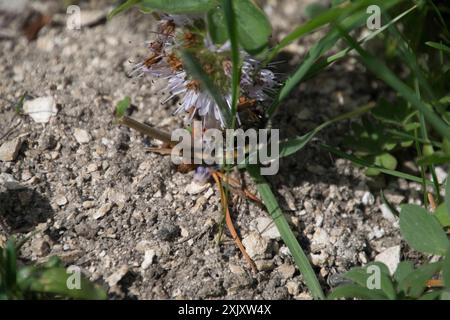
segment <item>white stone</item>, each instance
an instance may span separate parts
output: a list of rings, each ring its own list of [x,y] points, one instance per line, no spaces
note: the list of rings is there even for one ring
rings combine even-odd
[[[98,23],[102,20],[106,18],[106,14],[105,11],[101,10],[81,10],[80,15],[80,25],[81,27],[90,26],[94,25]]]
[[[191,183],[186,186],[185,190],[188,194],[193,195],[195,195],[201,193],[206,190],[210,187],[210,184],[208,183],[204,184],[200,184],[194,181],[191,182]]]
[[[395,272],[400,261],[401,248],[400,245],[399,245],[388,248],[379,254],[375,257],[375,261],[378,261],[384,263],[388,268],[391,274],[391,276]]]
[[[25,11],[29,1],[27,0],[16,0],[14,1],[0,1],[0,10],[3,11],[14,13],[21,13]]]
[[[253,259],[261,257],[263,257],[267,250],[268,246],[268,241],[264,238],[259,235],[260,234],[256,232],[252,232],[246,236],[243,240],[242,242],[249,256]]]
[[[283,245],[279,250],[279,252],[281,255],[288,256],[292,256],[292,255],[289,248],[288,247]]]
[[[103,205],[94,213],[93,218],[97,220],[103,217],[111,210],[112,206],[112,204],[111,203],[107,203]]]
[[[382,213],[383,218],[384,218],[390,222],[395,223],[396,223],[398,219],[397,218],[392,212],[386,204],[381,204],[380,209]]]
[[[118,269],[111,275],[106,279],[106,281],[110,287],[112,287],[116,286],[119,281],[127,274],[129,270],[128,266],[124,265]]]
[[[306,292],[303,292],[294,297],[295,300],[313,300],[313,298],[310,294]]]
[[[323,266],[325,263],[328,257],[328,255],[323,251],[319,254],[310,254],[311,258],[311,261],[313,265],[318,266]]]
[[[262,237],[270,239],[277,239],[281,238],[281,236],[274,222],[271,218],[265,217],[260,217],[254,220],[254,222],[256,231],[258,231]]]
[[[64,195],[60,195],[56,197],[55,201],[58,206],[63,206],[67,204],[68,202],[67,198]]]
[[[286,283],[286,287],[290,295],[294,295],[295,296],[299,294],[299,283],[291,280]]]
[[[439,182],[439,183],[443,183],[447,178],[448,174],[442,167],[438,166],[435,169],[436,175]]]
[[[94,172],[98,170],[98,165],[94,163],[90,164],[87,167],[87,172],[90,173]]]
[[[274,264],[273,260],[269,260],[265,259],[263,260],[258,260],[254,261],[258,271],[270,271],[274,269]]]
[[[285,263],[281,265],[276,269],[284,279],[288,279],[292,278],[295,272],[295,268],[293,265],[286,263]]]
[[[146,269],[152,264],[156,255],[156,253],[154,249],[149,249],[145,251],[144,255],[144,259],[141,265],[141,268],[145,270]]]
[[[362,197],[362,203],[366,206],[372,206],[375,202],[375,196],[374,198],[373,194],[368,191],[366,191]]]
[[[43,97],[37,98],[33,100],[25,101],[23,107],[24,113],[29,115],[35,122],[40,123],[45,123],[49,122],[50,118],[56,115],[58,111],[56,106],[56,102],[53,97],[49,96],[47,97]]]
[[[151,243],[147,240],[141,240],[140,243],[139,241],[135,247],[135,249],[139,252],[144,253],[146,253],[144,252],[151,248],[150,247]]]
[[[229,264],[229,268],[231,273],[239,275],[241,274],[245,274],[245,271],[241,266],[233,264]]]
[[[95,205],[95,201],[87,200],[89,201],[84,201],[82,204],[83,208],[86,209],[90,209],[94,207]]]
[[[327,247],[330,243],[329,236],[327,232],[323,229],[321,228],[317,228],[313,234],[311,246],[313,250],[321,250]]]
[[[79,144],[84,144],[90,142],[91,138],[89,134],[86,130],[77,128],[75,128],[74,131],[74,136],[76,140]]]
[[[14,178],[11,174],[3,173],[1,174],[0,175],[0,185],[2,185],[8,190],[18,190],[26,188],[23,186],[16,180]]]
[[[13,161],[15,161],[17,157],[21,147],[22,143],[21,139],[13,139],[15,140],[8,141],[4,143],[0,146],[0,161],[8,162]]]

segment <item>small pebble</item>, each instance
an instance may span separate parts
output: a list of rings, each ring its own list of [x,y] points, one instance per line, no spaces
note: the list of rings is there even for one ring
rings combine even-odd
[[[74,131],[74,136],[76,140],[79,144],[86,144],[86,143],[90,142],[91,138],[89,134],[86,130],[77,128],[75,128]]]
[[[112,204],[111,203],[107,203],[103,205],[94,213],[93,218],[97,220],[103,217],[111,210],[112,206]]]
[[[110,287],[112,287],[116,286],[121,279],[128,273],[129,269],[130,268],[126,265],[124,265],[119,268],[112,274],[106,279],[106,281]]]
[[[371,206],[375,203],[375,199],[373,195],[373,194],[368,191],[366,191],[363,196],[362,199],[362,203],[366,206]]]
[[[193,195],[195,195],[201,193],[206,190],[210,187],[210,185],[209,183],[203,184],[192,181],[191,183],[186,186],[185,190],[188,194]]]
[[[267,240],[259,235],[259,233],[255,232],[251,232],[250,234],[245,237],[242,241],[243,244],[249,256],[253,259],[261,257],[265,257],[264,256],[268,248],[268,244],[269,244]]]
[[[280,274],[284,279],[288,279],[292,278],[295,273],[295,268],[293,265],[286,263],[285,263],[277,267],[276,271],[280,273]]]
[[[63,195],[60,195],[56,197],[55,201],[57,205],[61,207],[67,204],[68,202],[67,198]]]
[[[22,143],[21,139],[13,139],[15,140],[8,141],[4,143],[0,146],[0,161],[8,162],[15,161],[17,157],[22,144]]]
[[[391,276],[395,272],[400,261],[401,249],[402,248],[398,245],[386,249],[375,257],[375,261],[378,261],[384,263],[388,268],[391,274]]]
[[[18,190],[26,188],[20,184],[11,174],[3,173],[1,174],[0,175],[0,185],[4,186],[7,190]]]
[[[45,123],[49,122],[50,118],[57,114],[58,110],[56,106],[56,102],[53,97],[50,96],[46,97],[41,97],[33,100],[29,100],[24,102],[23,109],[24,113],[29,115],[35,122],[40,123]]]
[[[90,209],[94,207],[95,205],[95,201],[84,201],[82,204],[83,208],[86,209]]]
[[[144,259],[141,265],[141,268],[144,269],[144,270],[149,268],[149,267],[153,262],[154,258],[156,255],[156,253],[154,249],[148,249],[150,250],[146,250],[144,254]]]
[[[275,224],[271,218],[265,217],[260,217],[256,219],[251,223],[255,224],[255,229],[260,233],[262,237],[269,239],[277,239],[281,238],[281,236]]]

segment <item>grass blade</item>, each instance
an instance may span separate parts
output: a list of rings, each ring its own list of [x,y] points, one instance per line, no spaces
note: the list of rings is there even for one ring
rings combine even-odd
[[[300,82],[304,80],[311,70],[317,63],[320,58],[329,50],[333,47],[340,38],[339,34],[336,30],[332,30],[323,38],[311,48],[302,63],[288,79],[280,90],[277,96],[268,109],[266,113],[269,119],[273,116],[283,100],[288,97],[292,90],[298,86]],[[364,24],[366,18],[366,14],[355,14],[342,22],[342,24],[347,29],[353,29]]]
[[[309,142],[313,139],[315,135],[319,133],[322,130],[330,125],[340,121],[357,117],[369,111],[376,106],[373,102],[355,110],[339,116],[335,118],[325,122],[306,134],[302,136],[280,142],[280,157],[286,157],[295,153],[302,149]]]
[[[370,103],[362,107],[334,118],[323,123],[304,135],[280,141],[279,148],[279,157],[281,158],[289,156],[299,151],[305,147],[319,132],[328,126],[340,121],[341,121],[357,117],[369,111],[376,106],[374,103]],[[244,161],[237,164],[237,168],[241,169],[245,168],[248,163],[249,158],[253,157],[259,151],[255,151],[255,152],[248,155]]]
[[[300,246],[287,221],[267,181],[261,176],[259,166],[247,166],[248,171],[254,180],[256,184],[259,193],[270,215],[274,221],[279,232],[284,242],[287,246],[292,254],[297,265],[304,278],[306,284],[311,292],[312,296],[316,299],[324,299],[324,295],[319,282],[309,261],[306,255]]]
[[[140,0],[128,0],[112,10],[108,15],[107,18],[109,20],[120,13],[127,10],[141,2]]]
[[[416,182],[421,183],[423,182],[422,178],[418,177],[398,171],[394,170],[387,169],[370,163],[362,159],[352,155],[346,153],[326,144],[321,144],[320,147],[325,150],[330,152],[340,157],[351,161],[356,164],[364,167],[369,168],[375,169],[385,174],[412,181]],[[425,180],[428,185],[433,185],[433,182],[427,179]]]
[[[190,52],[186,50],[182,52],[182,58],[184,65],[189,72],[192,77],[200,82],[201,86],[206,89],[213,98],[219,107],[222,115],[224,116],[224,122],[229,126],[231,123],[231,116],[230,109],[222,94],[221,94],[219,90],[209,78],[194,55]]]
[[[240,83],[240,56],[237,29],[236,16],[232,4],[232,0],[223,0],[223,7],[227,29],[231,45],[232,69],[232,92],[231,115],[231,128],[235,128],[236,120],[237,108],[237,104],[239,95]]]
[[[307,34],[311,33],[313,31],[330,23],[337,21],[343,17],[348,16],[357,11],[361,9],[366,9],[370,5],[382,2],[380,1],[365,1],[359,1],[355,3],[348,3],[344,6],[336,7],[330,9],[324,12],[313,19],[302,25],[298,27],[281,40],[279,44],[273,48],[268,57],[266,61],[271,61],[281,50],[296,40]],[[389,1],[382,1],[384,3]]]
[[[398,78],[395,75],[387,66],[375,57],[371,55],[365,50],[352,38],[348,34],[343,28],[338,27],[342,35],[351,47],[352,47],[359,53],[362,60],[366,66],[371,71],[390,86],[408,101],[414,107],[423,114],[425,118],[434,128],[440,134],[450,140],[450,127],[431,109],[420,99],[419,99],[414,91]]]
[[[440,43],[429,41],[430,42],[426,42],[425,44],[431,47],[436,49],[447,53],[450,54],[450,47],[447,46],[441,43]]]
[[[308,79],[322,70],[331,65],[337,61],[345,57],[351,52],[353,51],[353,47],[348,47],[328,57],[313,67],[305,78]],[[392,25],[396,23],[402,19],[410,13],[417,9],[417,5],[414,5],[409,9],[400,14],[385,24],[379,29],[377,29],[358,41],[361,45],[366,43],[373,39],[378,35],[385,31]]]

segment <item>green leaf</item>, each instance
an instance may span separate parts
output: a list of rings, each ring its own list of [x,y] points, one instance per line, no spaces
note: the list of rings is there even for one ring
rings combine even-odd
[[[207,21],[209,34],[212,41],[216,44],[224,44],[228,39],[228,33],[222,8],[216,8],[209,11],[207,15]]]
[[[304,148],[311,140],[320,130],[313,130],[302,136],[297,137],[289,139],[280,143],[280,158],[282,157],[286,157],[295,153]]]
[[[445,164],[449,162],[450,162],[450,156],[442,152],[438,151],[431,154],[433,155],[424,156],[418,159],[417,164],[421,166],[436,165],[441,164]]]
[[[423,295],[422,296],[417,299],[419,300],[436,300],[442,295],[443,291],[444,290],[437,290],[429,292],[428,292]]]
[[[328,295],[327,299],[332,300],[342,298],[357,298],[371,300],[386,300],[387,298],[385,295],[381,294],[375,290],[371,290],[365,287],[362,287],[358,285],[349,284],[347,285],[343,285],[336,288]]]
[[[155,10],[167,13],[177,14],[196,13],[200,13],[207,12],[215,6],[215,0],[140,0],[141,7],[145,10]]]
[[[450,140],[449,140],[445,138],[443,138],[442,146],[442,150],[445,154],[450,155]]]
[[[414,298],[419,298],[427,287],[427,281],[431,279],[442,267],[442,262],[437,262],[435,263],[427,264],[420,267],[412,272],[401,281],[398,286],[399,290],[403,292],[408,296]]]
[[[394,170],[390,170],[373,164],[365,160],[341,151],[333,147],[326,144],[321,144],[320,147],[325,150],[335,154],[340,157],[349,160],[358,165],[377,170],[385,174],[412,181],[416,182],[421,183],[423,182],[422,178],[418,177],[398,171]],[[433,182],[429,180],[424,181],[429,185],[433,185]]]
[[[428,41],[430,42],[426,42],[425,44],[431,47],[439,50],[450,54],[450,47],[447,46],[441,43],[439,43]]]
[[[412,261],[401,261],[398,265],[396,270],[393,276],[396,282],[399,283],[403,281],[406,277],[414,271],[414,263],[413,265]]]
[[[302,275],[304,280],[315,299],[323,299],[324,297],[323,291],[311,265],[306,255],[300,246],[287,221],[267,181],[261,176],[259,167],[254,165],[249,165],[247,168],[249,173],[255,182],[258,191],[266,207],[269,214],[272,218],[284,242],[289,249]]]
[[[285,47],[296,40],[300,39],[303,36],[315,30],[316,29],[336,20],[340,17],[348,14],[356,8],[333,8],[321,14],[313,19],[298,27],[281,40],[279,44],[274,48],[272,50],[270,55],[267,59],[270,61]]]
[[[307,5],[305,9],[305,16],[309,18],[310,19],[317,17],[318,15],[323,13],[327,11],[328,9],[325,5],[318,3],[311,3]]]
[[[407,204],[402,206],[400,214],[400,226],[401,234],[412,248],[418,251],[431,254],[444,255],[449,246],[449,242],[445,233],[442,229],[442,227],[437,219],[431,215],[423,208],[419,206],[410,204]]]
[[[110,19],[115,16],[129,9],[142,1],[143,0],[128,0],[117,7],[115,8],[109,13],[107,18]]]
[[[242,47],[251,54],[257,54],[266,49],[272,32],[272,28],[270,23],[263,11],[256,6],[251,0],[230,1],[228,8],[226,2],[222,2],[222,8],[218,7],[213,9],[208,12],[208,28],[212,41],[217,44],[223,44],[229,37],[229,30],[227,23],[226,15],[223,10],[230,13],[232,6],[235,24],[232,29],[236,29],[233,38],[236,37]]]
[[[353,3],[349,3],[344,6],[332,8],[322,13],[298,27],[281,40],[277,46],[273,48],[267,60],[271,61],[284,47],[317,29],[331,23],[334,23],[347,17],[356,18],[354,17],[367,19],[367,15],[366,10],[367,6],[376,4],[382,7],[386,10],[398,2],[398,0],[385,0],[381,1],[371,0],[364,0]],[[335,31],[332,29],[329,34]]]
[[[118,118],[120,118],[124,116],[126,111],[129,107],[131,104],[131,100],[129,96],[126,96],[123,100],[119,101],[116,107],[115,116]]]
[[[233,1],[233,8],[236,15],[238,35],[240,44],[245,50],[251,54],[256,54],[261,52],[268,46],[269,38],[272,33],[272,27],[265,13],[250,0],[241,0],[237,1]]]
[[[370,103],[350,112],[343,114],[325,122],[315,128],[311,131],[302,136],[299,136],[281,141],[279,144],[279,157],[281,158],[289,156],[299,151],[305,147],[320,131],[329,126],[337,122],[349,119],[355,118],[371,110],[374,106],[374,104]],[[239,163],[238,166],[241,169],[245,167],[245,160],[244,163]]]
[[[32,265],[27,265],[29,266],[24,266],[20,268],[17,272],[17,283],[21,290],[25,291],[29,286],[28,284],[32,281],[31,275],[36,269],[36,267]]]
[[[392,88],[420,112],[424,115],[425,119],[433,126],[436,131],[444,137],[450,139],[450,127],[425,103],[417,96],[416,92],[409,87],[394,74],[385,64],[362,48],[343,28],[339,27],[341,33],[350,46],[354,48],[360,55],[361,59],[369,70],[370,70]]]
[[[4,250],[5,277],[4,281],[7,288],[12,289],[15,287],[17,280],[17,262],[16,243],[15,239],[13,237],[7,241],[6,246]]]
[[[232,0],[223,0],[222,3],[227,29],[228,34],[230,39],[231,46],[232,66],[232,90],[231,113],[231,128],[234,129],[235,127],[238,101],[240,85],[240,73],[241,69],[240,64],[240,55],[238,39],[238,34],[236,17],[236,13],[234,9]]]
[[[443,261],[443,280],[444,284],[447,289],[450,289],[450,248],[449,248],[446,253],[445,257]]]
[[[25,92],[20,98],[17,102],[14,107],[15,112],[18,114],[22,114],[23,110],[23,106],[26,98],[27,96],[27,92]]]
[[[68,278],[77,275],[75,274],[68,273],[65,268],[51,268],[49,269],[39,270],[30,276],[34,279],[30,283],[30,290],[36,292],[59,295],[76,299],[103,300],[107,298],[105,290],[97,285],[92,283],[84,276],[80,274],[80,289],[72,288],[71,290],[67,284],[72,280]]]
[[[298,86],[300,82],[304,79],[308,72],[314,65],[321,56],[335,44],[338,39],[337,35],[330,33],[318,42],[311,48],[306,56],[302,62],[295,71],[284,83],[278,93],[276,98],[266,112],[269,119],[273,116],[283,100],[288,97],[292,90]]]
[[[266,113],[268,118],[271,118],[275,113],[283,100],[288,97],[292,90],[296,88],[300,82],[305,80],[309,76],[309,72],[317,65],[320,64],[320,58],[335,45],[339,38],[339,33],[334,29],[333,29],[325,35],[321,40],[311,47],[303,61],[289,77],[279,91],[277,96],[268,109]],[[342,25],[347,29],[350,30],[366,24],[367,15],[364,11],[350,16],[342,21]],[[290,40],[287,40],[287,43],[280,42],[279,46],[274,49],[266,60],[269,61],[276,55],[277,50],[290,43]]]
[[[443,291],[440,297],[440,300],[450,300],[450,291],[446,290],[448,291]]]
[[[331,3],[332,7],[336,7],[336,6],[340,5],[345,2],[349,0],[332,0]]]
[[[344,49],[323,59],[313,66],[306,77],[307,79],[312,77],[317,74],[322,70],[339,60],[347,56],[354,48],[348,47]],[[402,19],[417,8],[416,4],[409,9],[403,12],[391,20],[386,23],[384,23],[382,27],[370,33],[359,41],[360,44],[363,44],[375,38],[379,34],[380,34],[390,27],[392,24],[396,23]],[[383,12],[386,12],[394,3],[389,4],[382,9]]]
[[[450,179],[448,176],[446,180],[445,191],[445,204],[447,211],[448,217],[450,220]]]
[[[340,121],[355,118],[371,110],[375,106],[372,104],[368,104],[349,112],[341,115],[333,119],[329,120],[318,126],[313,130],[302,136],[300,136],[283,141],[280,144],[280,157],[285,157],[295,153],[302,149],[312,138],[322,130],[330,125]]]
[[[388,123],[396,124],[403,123],[411,114],[414,110],[409,107],[406,103],[400,102],[391,103],[383,98],[377,103],[377,106],[373,109],[372,113],[376,118]]]
[[[441,203],[436,209],[434,213],[434,215],[440,223],[442,227],[450,227],[450,219],[447,208],[446,203]]]
[[[376,157],[375,163],[378,164],[383,167],[390,170],[395,170],[397,166],[397,161],[395,157],[388,153],[384,153]]]
[[[377,267],[379,271],[380,279],[380,289],[370,289],[375,292],[376,292],[380,295],[384,295],[388,298],[392,300],[396,299],[396,292],[390,277],[389,271],[387,267],[383,263],[379,262],[374,262],[362,267],[356,267],[345,273],[344,277],[351,280],[357,284],[362,287],[368,288],[368,284],[369,278],[376,275],[369,268],[373,267]]]

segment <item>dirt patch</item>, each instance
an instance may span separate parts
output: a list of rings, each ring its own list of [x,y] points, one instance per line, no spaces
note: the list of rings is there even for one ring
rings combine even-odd
[[[67,30],[64,24],[51,23],[39,31],[36,42],[17,36],[0,38],[0,144],[20,136],[23,142],[16,161],[0,163],[0,174],[10,174],[24,189],[4,198],[7,189],[0,190],[2,217],[0,241],[12,233],[38,231],[22,249],[22,257],[41,262],[51,255],[60,255],[67,264],[79,265],[91,279],[109,284],[112,297],[144,299],[190,298],[273,299],[306,299],[309,295],[288,251],[279,239],[266,237],[256,245],[263,252],[257,260],[260,271],[253,275],[226,231],[222,244],[214,242],[222,219],[219,194],[212,185],[200,194],[191,195],[185,190],[194,175],[178,173],[168,159],[145,151],[153,142],[135,132],[114,124],[113,110],[116,103],[127,95],[131,96],[135,109],[133,117],[167,130],[179,127],[182,119],[172,116],[173,105],[161,105],[161,86],[147,78],[131,79],[126,74],[146,53],[144,42],[152,37],[153,20],[134,11],[111,20],[77,30]],[[396,220],[384,218],[380,209],[379,189],[384,188],[394,203],[416,201],[419,186],[402,180],[367,179],[361,170],[320,150],[314,141],[300,153],[282,161],[280,173],[270,181],[303,247],[308,252],[325,289],[330,276],[371,260],[386,248],[401,244]],[[349,59],[301,86],[284,104],[273,125],[282,127],[284,136],[303,133],[331,117],[377,99],[384,91],[353,59]],[[14,105],[25,93],[31,98],[51,96],[57,101],[58,113],[48,124],[38,124],[28,116],[18,116]],[[233,212],[235,224],[242,238],[254,234],[258,220],[268,215],[255,205],[235,198]],[[277,38],[303,19],[286,9],[298,1],[267,1],[266,9],[273,19]],[[336,144],[349,127],[349,123],[341,123],[324,131],[317,139]],[[300,60],[306,49],[314,40],[314,36],[288,48],[292,63]],[[104,9],[101,4],[93,5],[85,3],[85,10]],[[84,140],[75,138],[80,129],[85,131]],[[28,221],[27,230],[21,230],[22,221]],[[287,61],[284,69],[292,68]]]

